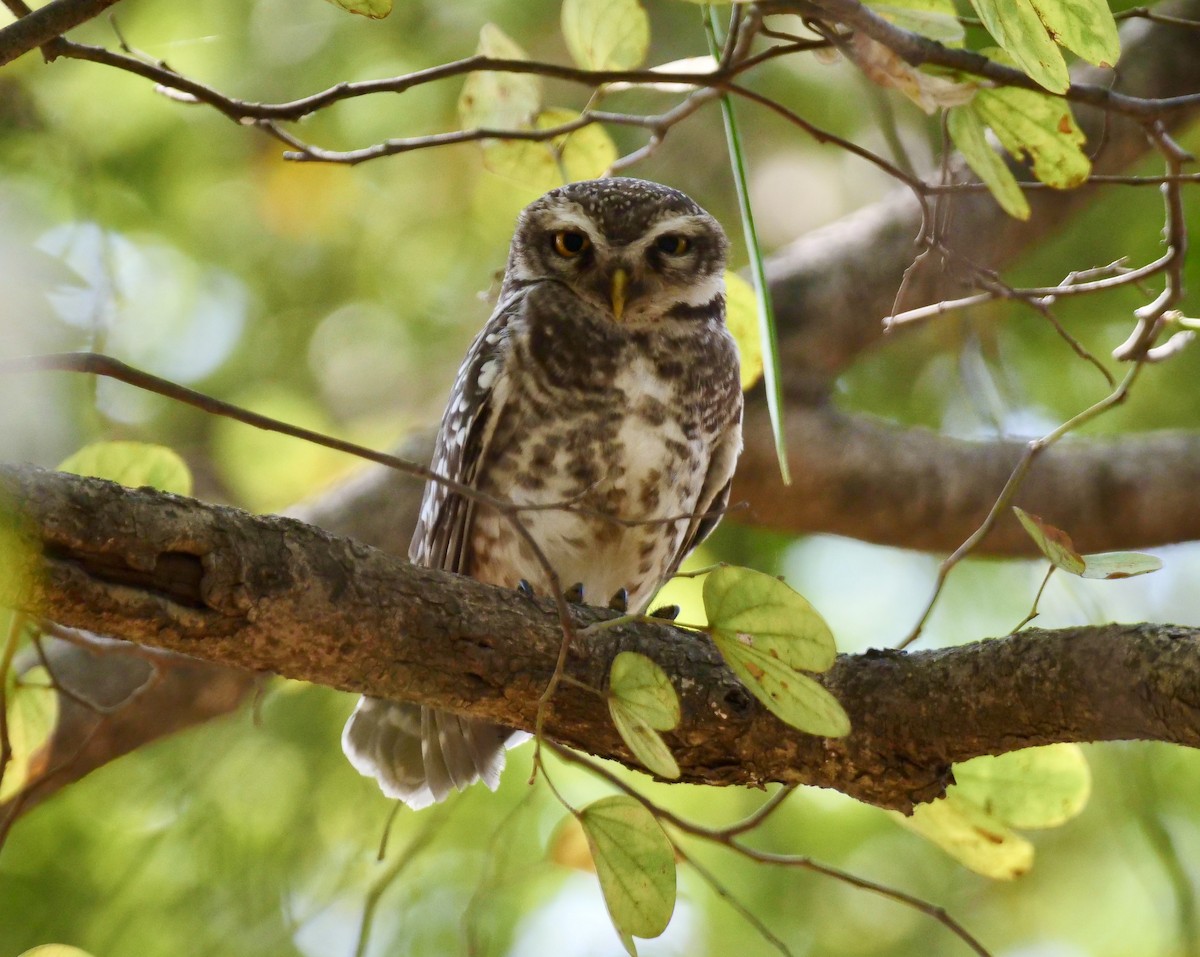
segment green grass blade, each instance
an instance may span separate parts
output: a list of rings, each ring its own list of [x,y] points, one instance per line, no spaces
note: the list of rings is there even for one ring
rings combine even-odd
[[[775,318],[749,196],[746,166],[738,124],[731,96],[726,93],[720,99],[732,169],[750,264],[752,279],[757,296],[759,326],[763,349],[764,367],[764,384],[777,457],[784,485],[791,485],[784,430],[781,370]],[[719,60],[721,53],[718,37],[717,7],[709,5],[705,22],[712,56]]]

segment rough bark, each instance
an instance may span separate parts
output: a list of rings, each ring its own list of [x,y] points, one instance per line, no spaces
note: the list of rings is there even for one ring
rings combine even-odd
[[[531,729],[538,699],[554,669],[563,633],[551,603],[401,561],[378,550],[285,517],[261,517],[166,494],[34,469],[0,468],[0,490],[28,520],[39,584],[0,599],[66,624],[244,669],[265,670],[342,689],[425,703]],[[728,672],[707,640],[669,625],[638,623],[580,636],[567,658],[569,676],[599,690],[618,650],[641,650],[667,670],[681,694],[684,723],[669,737],[686,781],[750,785],[779,781],[829,786],[871,803],[903,810],[942,793],[953,761],[1049,742],[1148,738],[1200,747],[1200,633],[1170,626],[1112,626],[1029,633],[937,651],[843,656],[822,680],[846,707],[855,728],[846,740],[818,739],[787,728],[759,706]],[[601,697],[564,686],[552,703],[545,727],[551,737],[573,747],[628,761]],[[613,613],[578,607],[573,622],[578,629]]]

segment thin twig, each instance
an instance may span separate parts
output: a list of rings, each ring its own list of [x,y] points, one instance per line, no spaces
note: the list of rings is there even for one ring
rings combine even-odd
[[[712,829],[695,824],[659,806],[600,764],[585,756],[553,744],[549,745],[560,759],[583,767],[636,800],[661,822],[666,823],[684,833],[726,847],[748,859],[764,863],[794,867],[811,871],[863,890],[867,890],[920,912],[940,923],[961,940],[979,957],[991,957],[990,952],[969,932],[942,908],[903,891],[863,878],[803,856],[775,854],[750,847],[738,839],[740,831],[731,833],[729,829]]]
[[[998,520],[1007,510],[1037,457],[1064,436],[1125,401],[1131,386],[1144,366],[1146,359],[1136,362],[1117,387],[1110,394],[1065,422],[1044,436],[1029,442],[985,519],[975,531],[948,557],[939,566],[933,592],[917,622],[911,631],[897,647],[901,649],[908,647],[920,636],[937,602],[949,574],[990,532]]]

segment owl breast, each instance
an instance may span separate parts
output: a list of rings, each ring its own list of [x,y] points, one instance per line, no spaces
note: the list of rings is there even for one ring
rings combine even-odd
[[[697,395],[696,367],[683,360],[698,349],[697,330],[684,329],[680,341],[623,335],[568,358],[569,348],[560,344],[551,358],[539,353],[538,335],[519,337],[505,366],[512,372],[495,386],[508,391],[489,446],[490,465],[481,487],[490,494],[529,508],[518,515],[563,587],[582,582],[587,602],[603,605],[621,587],[628,591],[630,609],[642,610],[681,557],[721,435],[731,427],[728,414],[715,417]],[[481,506],[472,525],[472,576],[513,588],[522,577],[543,593],[549,584],[536,552],[518,535],[507,518]],[[588,366],[586,372],[558,368],[572,361]],[[736,382],[736,358],[731,381]]]

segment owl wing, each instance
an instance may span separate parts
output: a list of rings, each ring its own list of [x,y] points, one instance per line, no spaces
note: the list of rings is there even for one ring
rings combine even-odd
[[[729,500],[733,476],[742,447],[742,429],[743,400],[736,365],[733,369],[732,387],[727,389],[727,399],[732,405],[734,412],[713,447],[704,479],[693,512],[694,516],[670,567],[670,575],[674,574],[690,552],[705,540],[721,520]]]
[[[458,372],[436,440],[431,466],[435,473],[464,485],[475,487],[480,463],[485,458],[497,416],[507,390],[507,380],[500,374],[507,348],[508,326],[518,309],[523,296],[519,293],[503,300],[473,342]],[[429,481],[426,486],[419,517],[409,549],[409,559],[415,564],[461,573],[466,571],[469,531],[475,503],[439,482]]]

